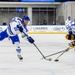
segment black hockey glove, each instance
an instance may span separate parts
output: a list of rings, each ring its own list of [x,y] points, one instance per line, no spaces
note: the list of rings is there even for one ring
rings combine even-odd
[[[27,39],[30,43],[34,43],[34,39],[31,37],[27,37]]]
[[[18,28],[20,32],[23,32],[23,30],[22,26],[17,25],[17,29]]]

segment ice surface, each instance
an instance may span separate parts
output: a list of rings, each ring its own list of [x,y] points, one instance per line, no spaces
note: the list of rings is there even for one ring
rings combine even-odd
[[[27,41],[23,39],[19,38],[21,39],[21,43],[20,45],[22,49],[22,55],[24,58],[24,59],[21,63],[17,57],[17,54],[15,48],[16,48],[14,44],[13,46],[11,43],[11,41],[10,41],[7,39],[6,39],[1,42],[0,43],[0,75],[75,75],[75,51],[73,50],[69,50],[71,51],[67,52],[64,54],[59,58],[59,62],[54,62],[54,60],[58,55],[53,56],[50,58],[54,59],[52,61],[48,61],[40,58],[42,58],[42,56],[41,55],[33,44],[31,44]],[[65,49],[68,47],[68,42],[70,42],[65,39],[65,34],[34,34],[32,35],[31,33],[30,37],[31,36],[35,39],[35,43],[41,51],[45,56]]]

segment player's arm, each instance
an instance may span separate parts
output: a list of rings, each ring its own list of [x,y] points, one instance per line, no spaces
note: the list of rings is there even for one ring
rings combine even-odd
[[[17,25],[17,27],[22,34],[23,36],[22,37],[23,39],[26,35],[28,41],[31,43],[34,43],[34,39],[31,37],[27,35],[26,31],[23,26]]]
[[[30,43],[34,43],[34,39],[30,36],[28,36],[26,30],[27,32],[27,29],[23,27],[23,31],[22,34],[24,34],[27,38],[27,39]]]
[[[26,26],[23,26],[24,31],[27,35],[28,34],[28,30]],[[22,38],[26,37],[26,36],[23,32],[21,35]]]

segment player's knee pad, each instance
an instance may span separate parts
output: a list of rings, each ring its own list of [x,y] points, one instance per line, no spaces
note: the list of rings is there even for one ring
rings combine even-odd
[[[70,35],[68,34],[64,37],[68,40],[75,40],[75,35]]]
[[[19,47],[17,47],[16,50],[19,54],[21,52],[21,48]]]

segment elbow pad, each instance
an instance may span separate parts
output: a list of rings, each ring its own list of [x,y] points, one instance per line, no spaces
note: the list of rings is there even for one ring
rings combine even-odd
[[[23,32],[23,30],[22,26],[17,25],[17,29],[18,28],[20,32]]]

